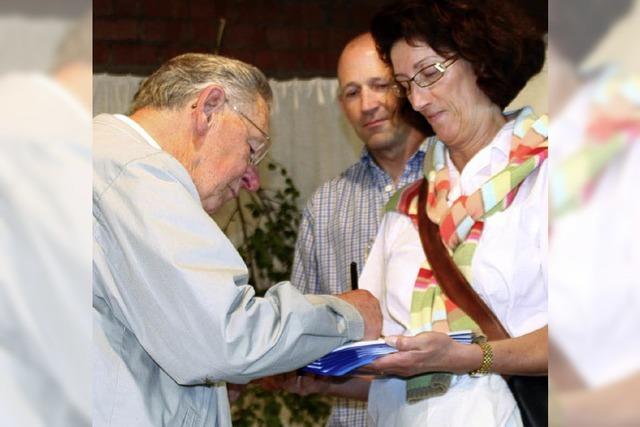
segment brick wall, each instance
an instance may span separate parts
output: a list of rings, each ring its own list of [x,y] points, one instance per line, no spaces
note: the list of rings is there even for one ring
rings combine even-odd
[[[146,75],[167,59],[184,52],[214,52],[220,17],[227,19],[220,53],[249,62],[261,68],[269,77],[283,79],[297,77],[334,76],[338,56],[346,41],[359,33],[367,30],[370,19],[384,1],[360,0],[94,0],[94,72],[127,73]]]

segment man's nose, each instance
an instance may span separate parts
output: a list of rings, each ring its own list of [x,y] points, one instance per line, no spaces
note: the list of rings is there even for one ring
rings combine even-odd
[[[367,88],[363,88],[361,95],[361,108],[363,112],[370,112],[376,109],[380,104],[380,95],[371,90]]]
[[[249,165],[246,170],[241,179],[241,183],[242,187],[248,190],[254,192],[258,190],[260,186],[260,182],[259,175],[257,168],[253,165]]]

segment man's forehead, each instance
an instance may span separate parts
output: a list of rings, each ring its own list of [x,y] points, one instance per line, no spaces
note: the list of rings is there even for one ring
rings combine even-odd
[[[345,50],[338,66],[338,79],[341,87],[351,84],[365,84],[374,79],[388,79],[392,74],[391,68],[380,59],[374,46],[360,46],[349,50]]]
[[[261,97],[259,97],[259,100],[256,105],[256,115],[259,120],[264,121],[268,123],[269,119],[270,111],[270,107],[268,103]]]

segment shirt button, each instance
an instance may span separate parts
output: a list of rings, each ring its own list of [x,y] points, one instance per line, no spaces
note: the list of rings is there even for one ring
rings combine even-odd
[[[394,186],[390,184],[389,184],[385,186],[384,190],[387,192],[391,192],[394,188]]]

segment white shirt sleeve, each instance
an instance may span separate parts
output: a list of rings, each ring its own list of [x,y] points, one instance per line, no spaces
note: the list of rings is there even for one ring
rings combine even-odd
[[[94,196],[95,239],[94,256],[94,305],[98,310],[113,316],[125,327],[131,330],[147,353],[179,384],[195,384],[210,380],[223,380],[240,383],[259,377],[297,369],[347,341],[361,338],[363,333],[362,319],[354,308],[332,296],[303,296],[287,282],[272,287],[264,298],[256,298],[252,287],[247,284],[247,268],[231,243],[166,164],[152,157],[128,165],[106,190]]]

